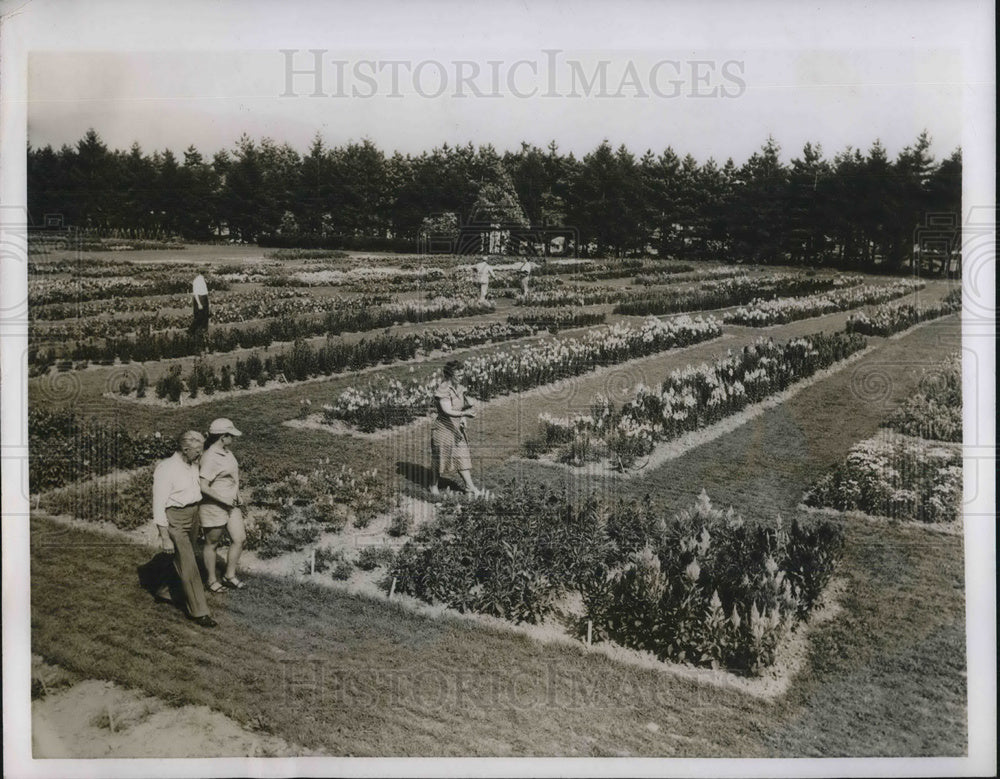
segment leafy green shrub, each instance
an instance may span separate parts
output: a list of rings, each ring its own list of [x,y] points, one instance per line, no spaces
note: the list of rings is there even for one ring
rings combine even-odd
[[[952,522],[960,515],[962,496],[962,453],[959,447],[882,431],[878,436],[854,445],[844,461],[816,482],[805,495],[804,502],[809,506],[834,508],[842,511],[853,510],[900,520],[913,520],[931,523]]]
[[[86,419],[79,417],[74,409],[51,411],[30,408],[28,418],[30,456],[29,461],[29,478],[31,492],[38,492],[106,473],[116,469],[133,469],[170,455],[173,450],[172,442],[163,438],[156,432],[144,433],[134,432],[117,423],[107,423],[94,418]]]
[[[397,555],[390,574],[398,580],[397,590],[431,602],[440,601],[460,611],[474,611],[499,616],[517,622],[536,623],[551,611],[557,596],[585,578],[604,557],[607,547],[596,500],[573,506],[563,497],[534,488],[512,487],[496,499],[478,499],[463,503],[446,499],[439,507],[437,519],[424,525]]]
[[[413,518],[408,512],[401,508],[397,508],[392,515],[387,530],[387,534],[391,537],[397,538],[410,535],[413,528]]]
[[[391,547],[385,546],[366,546],[359,553],[354,564],[360,569],[366,571],[374,570],[376,568],[391,565],[395,557],[395,552]]]
[[[40,508],[54,515],[67,514],[86,521],[97,522],[106,521],[123,530],[133,530],[151,521],[152,467],[147,467],[135,474],[114,474],[95,481],[70,485],[45,493],[40,500]]]
[[[314,554],[305,560],[302,567],[302,574],[307,575],[314,573],[323,573],[329,570],[345,560],[344,554],[341,549],[336,549],[330,546],[316,547]]]
[[[276,557],[282,554],[302,549],[317,541],[323,531],[314,515],[298,506],[287,505],[274,512],[255,515],[252,522],[248,522],[246,548],[255,551],[263,559]]]
[[[829,581],[843,548],[842,531],[827,521],[805,530],[797,521],[786,527],[779,517],[767,522],[750,522],[731,510],[724,512],[714,508],[704,491],[694,507],[678,515],[672,522],[651,524],[648,517],[642,518],[650,532],[647,545],[634,549],[642,533],[632,533],[622,551],[631,550],[624,566],[596,573],[584,594],[588,618],[598,627],[597,635],[634,648],[651,651],[659,658],[732,669],[757,674],[773,663],[777,645],[796,622],[806,618]]]
[[[167,373],[160,377],[157,381],[155,387],[156,396],[160,399],[168,399],[172,402],[179,402],[181,394],[183,390],[183,383],[181,377],[181,366],[175,365],[170,368]]]

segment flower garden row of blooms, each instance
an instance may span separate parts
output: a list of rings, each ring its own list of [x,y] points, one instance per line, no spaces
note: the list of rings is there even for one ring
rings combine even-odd
[[[327,311],[319,319],[314,316],[273,316],[260,325],[235,328],[214,328],[204,339],[184,330],[149,332],[133,336],[80,341],[62,348],[37,349],[28,356],[38,372],[43,372],[55,362],[61,370],[67,362],[94,362],[100,364],[113,364],[116,359],[123,363],[176,358],[199,354],[204,350],[215,353],[223,353],[242,348],[267,347],[275,342],[288,341],[320,335],[338,335],[345,332],[365,332],[410,322],[419,323],[443,319],[471,317],[494,312],[495,306],[491,302],[468,299],[441,298],[423,302],[418,301],[394,303],[336,298],[324,300],[321,310]],[[114,326],[116,320],[107,320],[107,324]]]
[[[697,288],[662,291],[650,290],[617,292],[601,302],[615,302],[614,313],[640,316],[669,314],[684,311],[720,309],[747,303],[755,300],[824,292],[830,289],[858,285],[863,281],[863,277],[852,275],[823,278],[799,274],[792,275],[775,273],[762,276],[737,276],[704,281]]]
[[[543,427],[542,439],[529,444],[529,453],[535,456],[554,450],[553,459],[575,466],[608,459],[622,471],[633,467],[640,458],[650,455],[658,444],[716,423],[865,348],[866,342],[863,336],[841,332],[830,335],[819,334],[793,339],[783,344],[762,338],[739,351],[713,362],[672,371],[657,387],[637,386],[631,399],[617,405],[603,395],[595,396],[589,413],[557,418],[544,412],[540,417]]]
[[[592,330],[578,338],[550,339],[529,345],[519,345],[487,354],[472,356],[463,361],[463,383],[472,395],[484,401],[494,397],[519,392],[592,371],[599,367],[611,365],[716,338],[722,334],[719,323],[713,318],[683,316],[670,320],[650,319],[637,327],[618,324]],[[426,379],[403,382],[396,379],[374,382],[364,387],[349,388],[323,409],[325,420],[347,423],[367,432],[406,424],[427,414],[432,407],[434,390],[441,380],[439,372]]]
[[[437,298],[427,302],[389,303],[363,300],[348,301],[338,298],[310,301],[293,295],[253,301],[253,313],[239,305],[221,306],[220,319],[249,318],[255,314],[275,317],[259,326],[214,330],[204,342],[186,331],[148,332],[134,336],[115,338],[95,338],[42,349],[37,343],[28,352],[34,376],[46,372],[54,365],[61,370],[84,366],[90,361],[100,364],[184,357],[206,351],[222,353],[240,348],[265,347],[276,341],[288,341],[323,334],[336,334],[346,331],[362,332],[404,322],[420,322],[443,318],[458,318],[491,312],[495,308],[491,302],[451,298]],[[660,308],[692,309],[705,304],[707,295],[717,305],[751,295],[778,294],[794,289],[823,287],[853,283],[853,277],[818,280],[805,277],[794,278],[766,277],[762,279],[731,279],[724,282],[705,282],[702,290],[662,296]],[[839,305],[846,307],[905,293],[906,282],[886,287],[864,287],[855,295],[848,289],[838,293]],[[560,324],[555,316],[544,316],[534,309],[531,314],[515,314],[508,319],[512,323],[534,320],[547,322],[546,327],[577,326],[594,321],[595,316],[582,313],[573,320]],[[287,302],[314,310],[328,311],[322,319],[280,316],[287,307],[274,305]],[[70,334],[60,329],[44,329],[34,326],[33,333],[36,341],[44,337],[66,339]],[[129,326],[127,320],[96,320],[95,328],[112,329]],[[542,295],[549,306],[555,299],[549,293],[532,293],[517,300],[521,305]]]
[[[879,434],[853,446],[844,461],[815,483],[804,496],[803,502],[810,507],[863,512],[870,515],[929,523],[950,523],[960,517],[962,494],[962,404],[960,355],[954,353],[937,369],[926,374],[919,390],[900,405],[885,421]]]
[[[864,285],[840,290],[826,294],[800,297],[785,297],[769,300],[755,300],[746,306],[724,315],[724,322],[759,327],[764,327],[851,309],[874,303],[880,303],[907,295],[925,287],[924,283],[911,280],[904,280],[885,285]]]
[[[429,329],[416,334],[398,336],[383,334],[349,343],[329,337],[324,344],[314,348],[302,340],[296,340],[290,350],[264,358],[254,352],[246,359],[237,359],[233,365],[222,365],[219,370],[201,360],[196,361],[187,375],[182,375],[181,367],[175,365],[155,382],[155,394],[158,399],[179,402],[186,391],[188,397],[195,398],[201,393],[208,395],[265,386],[274,381],[289,383],[349,371],[358,371],[378,365],[410,360],[420,355],[534,336],[539,329],[531,324],[493,323],[457,329]],[[120,395],[140,399],[147,397],[147,383],[140,376],[134,383],[128,377],[117,388]]]

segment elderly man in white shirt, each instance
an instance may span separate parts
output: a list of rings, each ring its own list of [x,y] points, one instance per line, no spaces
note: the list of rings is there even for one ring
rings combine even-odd
[[[162,549],[175,552],[174,564],[180,578],[188,616],[201,627],[214,627],[217,623],[211,618],[194,548],[200,527],[198,511],[201,498],[199,463],[205,439],[198,431],[187,431],[179,437],[179,451],[158,463],[154,471],[152,508],[153,520],[159,533]]]

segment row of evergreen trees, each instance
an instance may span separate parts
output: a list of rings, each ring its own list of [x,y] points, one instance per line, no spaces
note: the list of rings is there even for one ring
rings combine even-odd
[[[615,149],[606,141],[580,159],[560,152],[554,141],[545,150],[528,144],[502,154],[491,146],[443,146],[418,155],[386,154],[368,140],[330,148],[317,136],[305,157],[287,145],[242,136],[231,150],[219,151],[209,161],[192,145],[179,158],[169,150],[147,154],[135,143],[129,151],[111,150],[92,129],[74,147],[28,149],[28,198],[31,215],[61,214],[66,223],[111,235],[138,237],[177,235],[197,241],[225,233],[251,243],[265,236],[339,237],[414,240],[447,218],[516,227],[568,226],[579,236],[576,248],[581,254],[623,256],[656,251],[662,256],[773,262],[831,263],[844,267],[899,267],[911,257],[915,231],[931,213],[960,213],[961,151],[935,163],[926,131],[892,160],[877,140],[866,153],[850,147],[829,160],[818,145],[809,144],[788,164],[781,162],[779,145],[771,138],[743,164],[695,161],[668,148],[659,155],[649,151],[638,158],[624,146]]]

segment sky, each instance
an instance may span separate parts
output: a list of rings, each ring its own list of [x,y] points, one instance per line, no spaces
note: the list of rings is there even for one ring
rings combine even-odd
[[[711,13],[696,13],[693,6],[631,3],[622,14],[604,22],[608,34],[594,36],[593,14],[550,15],[542,31],[511,37],[507,28],[445,13],[434,36],[417,33],[435,24],[422,18],[409,29],[398,19],[378,34],[379,18],[359,17],[352,28],[346,19],[317,36],[303,19],[283,33],[281,17],[251,2],[261,26],[254,34],[204,39],[193,33],[170,44],[154,38],[151,46],[122,45],[139,39],[133,19],[118,19],[123,34],[88,46],[32,49],[27,60],[27,133],[32,146],[73,144],[92,126],[112,149],[139,143],[145,151],[168,148],[178,152],[193,144],[206,155],[230,147],[243,132],[256,139],[266,136],[305,152],[317,132],[329,146],[368,138],[387,152],[419,153],[444,143],[492,144],[500,150],[517,149],[522,141],[544,147],[554,139],[562,151],[582,156],[605,139],[639,153],[670,148],[700,160],[733,158],[739,165],[773,135],[786,161],[799,155],[805,142],[820,143],[828,158],[850,146],[866,150],[878,138],[893,157],[926,129],[933,139],[932,153],[940,160],[962,144],[964,91],[968,88],[960,32],[928,11],[867,40],[860,29],[845,37],[855,19],[847,12],[824,19],[780,13],[786,30],[765,14],[752,15],[744,26],[765,31],[741,33],[734,10],[728,28],[709,35]],[[708,8],[735,8],[719,2]]]

